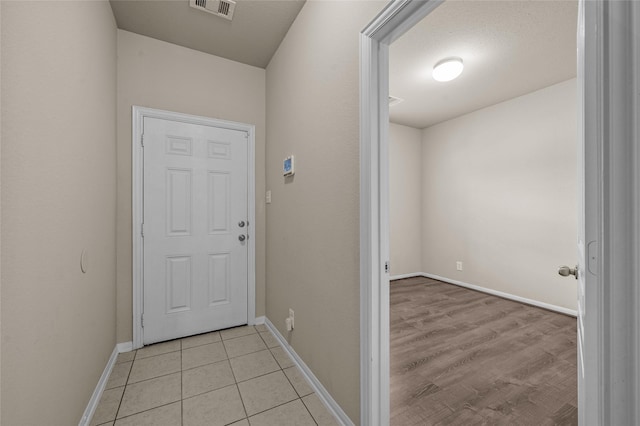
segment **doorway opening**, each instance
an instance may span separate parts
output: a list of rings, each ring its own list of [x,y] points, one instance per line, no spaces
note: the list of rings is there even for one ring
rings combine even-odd
[[[640,324],[637,320],[640,301],[637,290],[637,279],[640,275],[640,177],[636,135],[640,134],[640,116],[633,88],[640,87],[640,66],[637,61],[640,8],[635,2],[594,2],[579,0],[578,33],[578,166],[580,171],[579,210],[585,213],[578,218],[577,270],[578,282],[578,393],[580,424],[637,424],[640,416],[636,401],[640,392],[640,348]],[[388,121],[389,45],[439,6],[443,1],[396,0],[392,2],[362,31],[360,39],[361,152],[361,244],[361,423],[389,425],[389,318]]]
[[[577,298],[576,280],[558,276],[557,265],[574,263],[577,237],[577,143],[576,42],[578,2],[445,2],[389,46],[389,94],[404,101],[389,106],[390,359],[391,424],[403,425],[448,422],[477,421],[523,423],[550,418],[568,424],[577,422],[576,324]],[[436,65],[453,56],[465,65],[461,76],[442,83],[431,76]],[[572,315],[568,317],[527,306],[534,305]]]

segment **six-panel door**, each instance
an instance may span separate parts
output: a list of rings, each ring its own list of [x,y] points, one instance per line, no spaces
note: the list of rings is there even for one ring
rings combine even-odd
[[[145,117],[144,127],[144,314],[143,343],[147,344],[229,327],[247,323],[248,258],[247,241],[247,132]]]

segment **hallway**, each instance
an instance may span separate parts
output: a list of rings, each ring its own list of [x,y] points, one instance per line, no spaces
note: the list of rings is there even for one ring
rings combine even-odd
[[[301,372],[265,325],[234,328],[151,345],[135,351],[120,354],[90,425],[114,425],[193,426],[197,425],[276,426],[326,426],[338,424],[309,385]]]

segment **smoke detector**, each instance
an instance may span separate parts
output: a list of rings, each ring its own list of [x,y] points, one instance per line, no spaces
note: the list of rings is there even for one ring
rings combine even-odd
[[[232,0],[190,0],[190,7],[230,20],[232,19],[236,4],[236,2]]]

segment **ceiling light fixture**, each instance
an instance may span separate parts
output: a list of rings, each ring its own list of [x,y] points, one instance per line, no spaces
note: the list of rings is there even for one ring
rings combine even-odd
[[[462,59],[457,57],[452,58],[448,58],[441,61],[436,64],[433,69],[432,75],[435,80],[441,82],[445,82],[450,81],[458,77],[462,72],[464,67]]]

